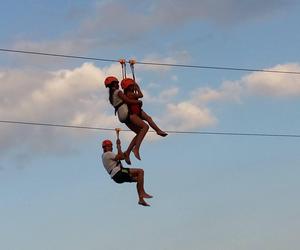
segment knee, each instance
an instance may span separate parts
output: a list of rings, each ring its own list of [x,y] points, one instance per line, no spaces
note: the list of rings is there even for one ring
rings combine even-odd
[[[144,175],[144,170],[143,169],[139,169],[139,174],[142,178]]]
[[[143,126],[143,129],[147,131],[149,130],[149,125],[145,123]]]

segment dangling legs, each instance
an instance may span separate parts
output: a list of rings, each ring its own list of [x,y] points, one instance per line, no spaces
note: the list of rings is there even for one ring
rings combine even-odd
[[[149,129],[149,127],[140,117],[135,114],[131,114],[133,115],[130,115],[130,121],[135,125],[139,127],[140,129],[135,139],[135,146],[132,150],[134,154],[137,159],[141,160],[139,153],[140,146],[145,136]]]
[[[130,174],[135,182],[137,182],[136,188],[137,186],[137,191],[139,199],[138,204],[145,206],[151,206],[143,199],[146,198],[150,198],[154,197],[150,195],[145,192],[144,187],[144,171],[143,169],[135,168],[130,168]]]
[[[136,142],[137,135],[135,135],[133,139],[131,141],[127,149],[124,153],[124,155],[126,163],[130,165],[131,164],[130,158],[130,154],[134,146],[135,146]],[[130,161],[130,164],[129,163]]]
[[[124,153],[126,163],[130,165],[131,164],[130,159],[130,154],[132,150],[136,143],[137,135],[140,131],[141,129],[136,125],[129,122],[126,123],[126,124],[128,128],[132,131],[136,133],[136,135],[134,137],[131,141],[127,149]]]
[[[167,136],[168,134],[160,129],[153,120],[147,113],[142,110],[141,112],[141,116],[143,120],[146,120],[151,127],[155,130],[157,134],[163,137]]]

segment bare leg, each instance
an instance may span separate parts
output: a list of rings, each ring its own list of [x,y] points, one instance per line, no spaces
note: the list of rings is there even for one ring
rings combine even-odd
[[[135,181],[137,182],[137,191],[139,199],[138,204],[145,206],[151,206],[143,199],[146,198],[152,198],[152,196],[146,193],[144,189],[144,171],[143,169],[135,168],[131,168],[130,171],[130,173],[134,180]]]
[[[136,143],[136,141],[137,135],[135,135],[133,139],[131,141],[127,149],[124,153],[124,156],[126,163],[130,165],[131,163],[130,158],[130,154],[132,150]],[[141,129],[138,126],[131,123],[126,123],[127,127],[131,130],[137,134],[139,133]]]
[[[136,143],[137,133],[138,134],[139,134],[141,129],[141,128],[136,125],[132,123],[126,123],[127,127],[136,134],[136,136],[133,138],[126,151],[127,154],[128,152],[128,156],[135,145]]]
[[[130,143],[127,149],[124,153],[124,158],[127,164],[130,165],[131,165],[130,154],[130,153],[134,146],[136,142],[136,138],[137,136],[136,134]]]
[[[138,116],[134,114],[129,116],[132,123],[140,128],[140,130],[136,137],[135,142],[135,146],[132,151],[137,159],[141,160],[139,153],[140,146],[145,136],[149,129],[149,126]]]
[[[142,111],[141,114],[142,119],[147,121],[150,126],[155,130],[157,134],[164,137],[168,135],[168,134],[160,129],[153,120],[146,112]]]

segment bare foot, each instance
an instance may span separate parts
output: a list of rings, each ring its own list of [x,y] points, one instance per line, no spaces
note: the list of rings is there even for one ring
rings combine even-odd
[[[137,159],[141,160],[139,153],[139,151],[135,146],[132,150],[134,154]]]
[[[123,153],[125,161],[128,165],[131,165],[131,163],[130,159],[129,154],[128,154],[125,152]]]
[[[138,203],[139,205],[146,206],[151,206],[147,203],[146,202],[144,199],[140,199]]]
[[[166,137],[168,134],[166,132],[162,131],[158,131],[157,134],[163,137]]]
[[[149,194],[145,193],[144,195],[143,193],[143,198],[150,199],[148,198],[153,198],[153,196]]]

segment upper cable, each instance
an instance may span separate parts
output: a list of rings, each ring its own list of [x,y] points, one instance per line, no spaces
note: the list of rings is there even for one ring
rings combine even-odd
[[[259,69],[247,68],[231,67],[213,66],[197,65],[181,64],[163,63],[155,62],[151,62],[135,61],[135,64],[148,65],[155,66],[176,67],[191,68],[204,69],[219,70],[238,71],[253,72],[272,73],[287,74],[291,74],[300,75],[300,71],[291,71],[277,70]],[[110,59],[91,57],[72,55],[52,53],[41,52],[33,51],[19,50],[0,48],[0,51],[3,52],[16,53],[29,54],[43,56],[48,56],[65,58],[78,59],[97,61],[110,62],[119,62],[119,60],[115,59]],[[125,61],[129,63],[130,63],[130,59],[129,61]]]

